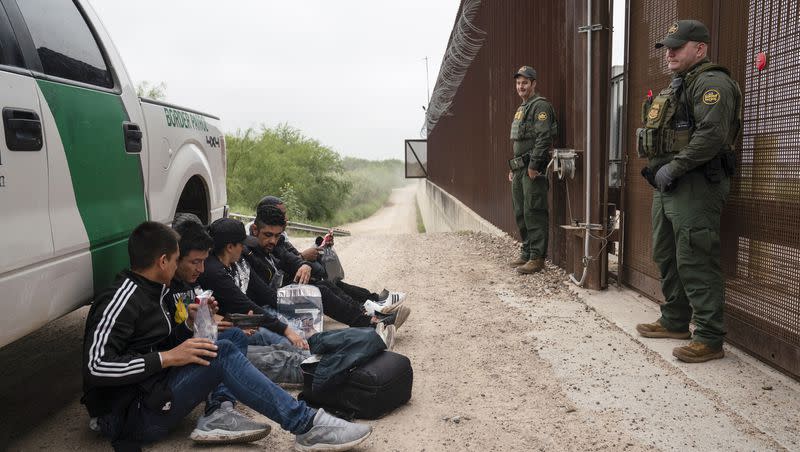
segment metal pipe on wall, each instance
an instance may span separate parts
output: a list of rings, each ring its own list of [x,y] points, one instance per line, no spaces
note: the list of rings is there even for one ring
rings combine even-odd
[[[584,255],[582,259],[583,271],[579,281],[574,274],[570,275],[570,280],[578,286],[583,286],[587,277],[590,260],[590,244],[589,246],[591,222],[590,220],[591,210],[591,136],[592,131],[591,127],[592,87],[592,34],[593,30],[592,17],[592,0],[587,0],[587,23],[586,27],[587,39],[586,88],[587,86],[586,105],[586,140],[584,173],[585,177],[585,222],[584,245]]]

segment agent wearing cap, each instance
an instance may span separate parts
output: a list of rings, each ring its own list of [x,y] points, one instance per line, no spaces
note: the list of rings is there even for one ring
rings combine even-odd
[[[519,257],[510,263],[521,274],[535,273],[543,269],[548,246],[548,183],[545,172],[549,162],[549,150],[554,138],[557,134],[557,124],[552,106],[547,100],[536,93],[537,73],[531,66],[522,66],[514,75],[516,90],[522,101],[515,114],[512,122],[510,137],[512,141],[514,158],[510,160],[508,178],[512,185],[512,201],[515,218],[519,230],[522,243]]]
[[[654,188],[652,208],[653,257],[660,270],[663,294],[666,301],[661,307],[661,317],[653,323],[637,325],[637,331],[644,337],[690,339],[690,344],[673,349],[673,355],[684,362],[703,362],[724,357],[722,345],[725,332],[723,322],[723,280],[720,265],[720,215],[730,188],[730,178],[735,170],[735,155],[732,150],[741,126],[741,92],[727,69],[708,60],[709,30],[697,20],[679,20],[670,27],[665,38],[654,45],[664,49],[667,66],[673,73],[672,83],[654,99],[646,101],[642,109],[644,126],[637,131],[640,156],[648,159],[642,174]],[[689,331],[690,319],[696,326],[693,336]]]

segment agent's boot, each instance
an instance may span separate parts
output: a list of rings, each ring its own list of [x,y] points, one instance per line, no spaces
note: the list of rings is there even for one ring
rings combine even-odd
[[[520,257],[517,258],[509,263],[509,267],[516,268],[525,264],[529,261]]]
[[[688,345],[681,347],[677,347],[673,349],[673,356],[684,362],[691,363],[700,363],[715,359],[720,359],[724,357],[724,351],[722,346],[716,347],[712,347],[707,344],[694,341],[691,341]]]
[[[521,274],[533,274],[543,270],[544,266],[544,258],[538,258],[531,260],[527,261],[524,265],[516,268],[516,271]]]
[[[654,338],[690,339],[691,335],[688,329],[685,331],[670,331],[661,325],[659,321],[651,323],[636,324],[636,330],[642,337]]]

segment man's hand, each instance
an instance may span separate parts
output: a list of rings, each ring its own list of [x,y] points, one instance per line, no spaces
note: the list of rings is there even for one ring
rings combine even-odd
[[[656,174],[654,179],[656,185],[661,192],[669,191],[674,181],[672,174],[670,172],[668,165],[665,165],[660,168]]]
[[[225,321],[223,316],[222,316],[218,314],[214,314],[214,319],[217,325],[218,331],[219,332],[221,332],[229,329],[234,328],[234,326],[232,322]]]
[[[211,363],[203,358],[213,358],[217,356],[217,347],[211,340],[203,338],[189,338],[173,349],[160,353],[163,368],[183,366],[190,364],[197,364],[207,366]]]
[[[539,176],[542,173],[539,173],[539,171],[529,168],[527,170],[528,177],[531,179],[533,179]]]
[[[508,174],[508,178],[509,182],[513,182],[513,171],[510,170]]]
[[[290,327],[288,325],[284,331],[284,335],[295,347],[306,350],[309,349],[309,344]]]
[[[188,307],[188,316],[186,320],[186,324],[187,328],[193,330],[193,325],[200,305],[196,303],[191,303]],[[207,306],[214,319],[218,309],[218,304],[213,296],[209,298]]]
[[[319,256],[319,251],[316,247],[312,247],[302,251],[300,254],[303,259],[303,260],[311,262],[317,260]]]
[[[307,284],[310,279],[311,275],[311,267],[307,264],[303,264],[298,270],[295,276],[293,281],[300,284]]]

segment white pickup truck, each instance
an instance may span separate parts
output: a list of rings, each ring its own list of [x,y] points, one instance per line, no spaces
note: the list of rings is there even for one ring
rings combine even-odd
[[[86,303],[121,270],[128,266],[127,238],[134,227],[146,219],[170,224],[177,213],[193,213],[207,223],[226,214],[226,162],[224,137],[217,117],[169,104],[139,98],[108,35],[86,0],[0,0],[0,104],[3,130],[0,136],[0,348]]]

